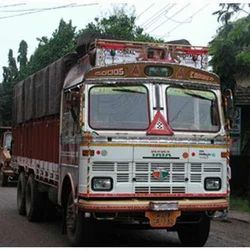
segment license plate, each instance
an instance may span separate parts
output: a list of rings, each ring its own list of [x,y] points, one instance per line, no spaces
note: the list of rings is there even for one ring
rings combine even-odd
[[[177,211],[178,209],[178,202],[171,202],[173,201],[165,202],[157,202],[153,201],[155,202],[150,202],[149,206],[150,208],[150,210],[155,211]]]
[[[160,228],[172,227],[173,226],[176,224],[176,220],[181,214],[181,212],[180,211],[162,212],[161,211],[159,212],[147,211],[145,214],[146,217],[149,218],[150,223],[151,227]]]

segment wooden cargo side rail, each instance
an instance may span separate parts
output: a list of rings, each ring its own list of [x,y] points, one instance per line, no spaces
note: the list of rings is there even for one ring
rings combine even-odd
[[[50,162],[57,163],[59,162],[59,116],[50,116],[52,117],[47,117],[20,124],[13,128],[13,139],[14,137],[13,146],[13,155],[33,159]]]

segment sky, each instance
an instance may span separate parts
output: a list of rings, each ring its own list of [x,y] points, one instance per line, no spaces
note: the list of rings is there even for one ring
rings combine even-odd
[[[126,4],[127,8],[135,11],[136,19],[136,24],[144,29],[144,31],[152,36],[168,41],[179,39],[187,39],[192,45],[203,46],[207,46],[216,34],[216,30],[222,25],[217,20],[217,16],[211,14],[219,8],[219,2],[214,0],[194,0],[190,1],[176,0],[79,0],[0,0],[0,32],[1,36],[0,43],[0,81],[2,78],[2,67],[8,65],[7,57],[9,49],[13,49],[14,55],[16,58],[20,41],[25,40],[28,44],[28,55],[30,56],[34,51],[38,44],[37,38],[44,36],[50,37],[62,18],[66,21],[72,20],[72,24],[77,27],[77,30],[82,29],[97,16],[101,18],[109,14],[114,7],[118,7]],[[236,15],[236,19],[242,16]]]

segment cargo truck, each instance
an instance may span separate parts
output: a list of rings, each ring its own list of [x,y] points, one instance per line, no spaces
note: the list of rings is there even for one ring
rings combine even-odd
[[[231,105],[231,95],[222,96],[219,77],[207,70],[208,51],[207,47],[198,47],[185,45],[97,39],[91,42],[83,44],[78,51],[67,55],[18,83],[14,88],[12,167],[18,175],[17,196],[17,206],[19,214],[26,215],[29,221],[40,221],[43,217],[45,205],[48,200],[63,209],[63,227],[72,246],[82,245],[90,239],[90,231],[98,226],[97,222],[106,221],[139,226],[145,228],[176,230],[182,244],[188,246],[204,246],[209,235],[211,218],[216,211],[227,212],[230,189],[229,145],[230,141],[227,133],[228,121],[224,111]]]
[[[0,126],[0,167],[1,181],[1,185],[2,187],[7,186],[10,179],[12,180],[16,179],[14,178],[16,177],[14,172],[10,165],[11,157],[11,146],[12,138],[11,127],[6,127]]]

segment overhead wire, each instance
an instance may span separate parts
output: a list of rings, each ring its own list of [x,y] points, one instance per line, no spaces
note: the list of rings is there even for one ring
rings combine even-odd
[[[26,3],[17,3],[19,4],[14,4],[4,5],[0,5],[0,8],[6,8],[19,6],[26,5]]]
[[[162,15],[164,15],[170,11],[176,4],[175,3],[171,5],[170,6],[170,7],[162,11],[162,13],[158,16],[155,17],[149,24],[146,29],[148,29],[157,22]]]
[[[191,15],[191,16],[184,20],[184,22],[182,23],[177,24],[177,25],[168,32],[167,31],[167,35],[168,35],[178,28],[180,26],[184,24],[185,24],[185,22],[191,18],[191,21],[195,15],[196,15],[206,7],[210,4],[208,3],[206,4]]]
[[[56,9],[70,7],[75,5],[75,3],[71,4],[69,4],[55,7],[45,8],[36,8],[26,9],[10,10],[0,10],[0,12],[27,12],[44,11],[54,9]]]
[[[31,9],[26,11],[22,13],[12,15],[4,16],[0,16],[0,19],[6,19],[15,17],[28,15],[37,13],[41,12],[54,10],[58,9],[69,8],[83,7],[88,6],[98,5],[99,3],[80,4],[76,4],[74,3],[66,5],[58,6],[47,8],[43,8]]]
[[[144,14],[153,6],[156,4],[154,3],[153,3],[149,6],[143,11],[138,15],[137,16],[136,18],[138,19]]]
[[[187,4],[172,15],[171,18],[177,15],[184,10],[191,4],[189,3]],[[167,19],[165,20],[155,27],[148,33],[150,33],[156,30],[160,27],[165,23],[169,21],[169,19]]]
[[[191,19],[188,21],[187,22],[183,21],[179,21],[167,16],[166,17],[167,19],[175,23],[190,23],[192,20]]]
[[[146,28],[146,27],[148,24],[149,23],[153,20],[151,19],[155,19],[157,16],[157,19],[159,15],[161,12],[165,12],[163,11],[170,5],[168,4],[166,5],[158,11],[155,13],[143,23],[140,25],[144,28]]]

